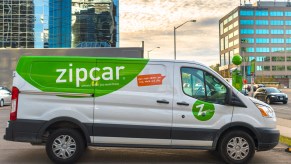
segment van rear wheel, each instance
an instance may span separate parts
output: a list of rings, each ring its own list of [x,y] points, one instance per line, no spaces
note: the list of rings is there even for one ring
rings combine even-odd
[[[232,131],[228,133],[223,136],[219,145],[218,146],[218,150],[220,155],[226,163],[237,164],[247,163],[250,159],[251,160],[254,155],[255,151],[255,144],[251,136],[247,133],[246,132],[237,130],[238,131]]]
[[[49,158],[55,163],[75,163],[80,157],[84,151],[85,145],[84,140],[81,134],[77,131],[73,129],[59,129],[55,131],[50,135],[49,134],[48,140],[46,144],[46,151]]]

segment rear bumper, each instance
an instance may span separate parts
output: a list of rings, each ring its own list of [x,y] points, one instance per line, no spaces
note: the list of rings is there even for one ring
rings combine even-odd
[[[273,148],[278,144],[279,140],[280,133],[279,130],[275,129],[258,129],[258,133],[259,133],[257,137],[258,141],[258,146],[257,150],[260,151],[264,151],[269,150]]]
[[[6,131],[4,137],[5,140],[11,141],[26,142],[35,143],[39,143],[41,142],[41,138],[38,138],[38,134],[41,127],[45,122],[43,121],[34,121],[22,120],[18,120],[16,121],[8,121],[7,124]]]

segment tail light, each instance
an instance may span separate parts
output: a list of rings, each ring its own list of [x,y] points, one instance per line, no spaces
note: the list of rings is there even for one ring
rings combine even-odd
[[[16,87],[13,87],[12,90],[11,105],[10,120],[12,121],[17,119],[18,102],[19,91],[20,90]]]

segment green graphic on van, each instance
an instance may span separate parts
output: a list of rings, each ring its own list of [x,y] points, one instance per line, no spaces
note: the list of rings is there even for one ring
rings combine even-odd
[[[148,62],[148,60],[142,59],[106,58],[82,57],[49,57],[44,56],[40,57],[22,57],[20,60],[16,69],[17,73],[28,82],[35,87],[46,92],[58,92],[81,93],[85,93],[92,94],[96,97],[105,95],[115,91],[123,87],[133,80],[143,69]]]
[[[202,101],[197,100],[194,104],[192,108],[192,112],[195,118],[201,121],[207,121],[209,120],[214,116],[215,110],[214,104]]]

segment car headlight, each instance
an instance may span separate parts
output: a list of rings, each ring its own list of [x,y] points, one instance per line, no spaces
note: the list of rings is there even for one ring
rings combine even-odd
[[[285,94],[286,98],[288,98],[288,96],[289,95]]]
[[[256,104],[258,103],[255,104],[260,111],[263,117],[271,118],[274,117],[274,111],[271,107],[260,104]]]
[[[274,98],[277,97],[273,95],[270,97]]]

